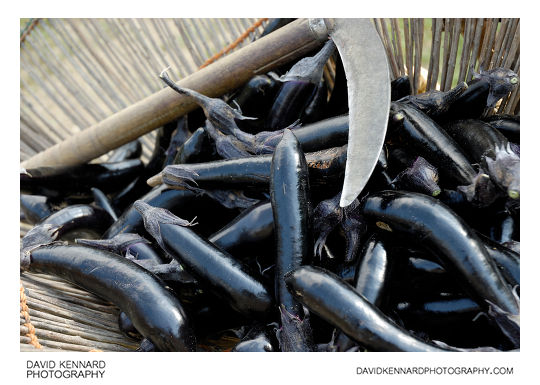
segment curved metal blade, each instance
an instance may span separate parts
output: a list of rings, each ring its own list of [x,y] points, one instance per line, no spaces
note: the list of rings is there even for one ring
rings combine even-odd
[[[344,184],[341,196],[340,206],[345,207],[352,203],[363,189],[376,165],[385,137],[390,105],[390,76],[386,53],[382,43],[370,19],[348,19],[332,19],[328,21],[331,39],[335,42],[343,63],[348,85],[349,119],[349,135]]]

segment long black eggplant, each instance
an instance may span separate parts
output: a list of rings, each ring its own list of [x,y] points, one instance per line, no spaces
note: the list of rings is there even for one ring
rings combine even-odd
[[[409,95],[399,100],[400,103],[410,104],[411,105],[423,112],[431,118],[435,120],[440,116],[445,114],[451,106],[468,87],[466,83],[462,82],[452,89],[444,92],[443,91],[435,90],[428,91],[417,95]]]
[[[481,119],[500,132],[511,142],[518,144],[520,143],[520,115],[499,114],[495,114],[483,119]]]
[[[461,119],[467,119],[472,118],[477,119],[481,117],[487,107],[487,102],[490,89],[490,83],[486,80],[473,80],[468,84],[468,88],[450,105],[446,113],[441,115],[437,118],[437,122],[441,124],[450,120]]]
[[[173,160],[172,164],[179,164],[192,163],[196,161],[201,161],[200,157],[203,150],[209,147],[209,139],[203,127],[198,127],[193,133],[184,143],[179,149]]]
[[[109,213],[102,208],[84,204],[77,204],[68,206],[55,212],[43,220],[40,224],[46,224],[60,227],[59,228],[59,237],[67,236],[70,231],[82,229],[94,231],[99,236],[112,224],[113,220]]]
[[[263,202],[250,208],[245,210],[231,222],[208,238],[208,240],[223,250],[228,250],[242,245],[253,244],[266,240],[273,235],[274,226],[271,202]]]
[[[280,83],[268,75],[256,75],[247,82],[240,90],[237,94],[232,96],[232,100],[239,106],[243,114],[257,118],[257,120],[242,120],[237,123],[240,129],[249,133],[256,133],[263,129],[264,119],[273,102],[276,93],[280,87]]]
[[[352,285],[358,293],[362,295],[365,299],[376,307],[381,309],[385,301],[387,289],[390,283],[390,278],[393,262],[389,255],[383,240],[378,236],[374,234],[365,242],[359,257],[359,262],[356,267],[355,276]],[[340,351],[347,351],[355,345],[350,339],[338,331],[338,333],[335,338],[335,344]]]
[[[142,201],[137,201],[133,204],[143,217],[145,228],[155,238],[159,245],[191,273],[208,287],[211,292],[228,303],[231,308],[248,317],[265,318],[272,307],[273,299],[265,287],[250,274],[247,269],[226,252],[220,249],[188,228],[192,224],[175,216],[167,210],[153,207]]]
[[[92,193],[94,198],[94,203],[99,207],[105,210],[111,217],[115,222],[118,218],[116,212],[113,207],[112,203],[108,197],[100,190],[96,188],[91,188]]]
[[[275,284],[276,296],[280,308],[282,329],[279,338],[282,351],[309,351],[313,350],[311,331],[302,307],[287,290],[284,278],[286,273],[293,270],[310,260],[309,236],[309,223],[310,203],[308,171],[306,159],[294,134],[290,130],[286,130],[273,155],[271,165],[270,190],[271,200],[274,222],[274,232],[276,239],[277,247]]]
[[[446,131],[464,150],[471,162],[481,164],[495,184],[505,191],[510,198],[515,199],[519,198],[520,188],[520,157],[512,150],[506,137],[488,124],[480,120],[470,119],[465,120],[455,120],[443,126]]]
[[[148,182],[152,187],[164,182],[171,188],[190,188],[194,187],[188,183],[190,179],[201,188],[231,188],[239,185],[243,188],[256,188],[263,189],[269,185],[272,155],[260,155],[246,158],[223,160],[201,163],[168,166],[159,174],[151,178]],[[310,184],[328,190],[334,190],[334,184],[343,176],[347,153],[346,146],[341,146],[306,154],[306,159],[309,171]]]
[[[348,284],[342,281],[335,275],[323,269],[311,266],[302,266],[288,274],[286,278],[287,287],[294,296],[309,309],[342,331],[354,340],[374,351],[410,351],[433,352],[447,351],[410,335],[406,330],[402,329]]]
[[[187,190],[176,190],[170,189],[164,184],[153,189],[140,199],[153,206],[161,207],[166,209],[173,210],[176,208],[188,205],[197,194]],[[136,233],[144,229],[143,220],[138,212],[132,204],[104,233],[103,238],[109,239],[121,233]]]
[[[54,206],[46,196],[37,195],[21,194],[20,197],[20,207],[21,211],[24,215],[26,221],[32,224],[35,224],[41,221],[50,215],[56,210]]]
[[[466,185],[471,184],[476,173],[470,164],[459,145],[435,122],[422,112],[411,106],[397,102],[393,102],[391,106],[391,112],[392,120],[395,125],[390,134],[398,137],[401,143],[405,143],[408,147],[413,149],[421,156],[438,169],[444,179],[442,183],[449,184]]]
[[[361,210],[364,216],[380,230],[389,231],[395,234],[404,235],[420,243],[440,259],[445,269],[453,274],[469,292],[470,296],[487,310],[488,301],[513,314],[519,314],[519,307],[512,293],[506,284],[495,264],[488,254],[482,242],[465,222],[447,207],[435,199],[421,194],[398,191],[383,191],[368,196],[362,203]]]
[[[332,40],[328,40],[320,51],[315,55],[311,57],[305,57],[298,62],[284,75],[276,79],[284,83],[279,91],[267,116],[266,121],[265,128],[271,130],[282,129],[291,125],[292,123],[300,118],[303,111],[312,98],[322,77],[324,66],[335,49],[335,46]]]
[[[91,188],[95,187],[107,193],[121,190],[125,185],[133,180],[142,172],[144,165],[140,159],[132,159],[114,163],[90,163],[78,166],[70,167],[43,167],[26,170],[21,170],[20,177],[20,189],[21,193],[42,195],[53,198],[58,198],[74,196],[91,198]]]
[[[483,241],[490,256],[495,262],[501,272],[501,273],[508,283],[513,287],[520,284],[520,258],[519,254],[499,243],[492,240],[488,237],[478,232],[477,233],[478,237]]]
[[[161,351],[195,351],[195,339],[182,305],[170,291],[164,288],[161,282],[146,270],[125,258],[113,253],[84,246],[51,244],[25,248],[21,252],[21,268],[25,270],[55,275],[65,279],[113,303],[125,312],[135,327],[143,336],[149,338]]]

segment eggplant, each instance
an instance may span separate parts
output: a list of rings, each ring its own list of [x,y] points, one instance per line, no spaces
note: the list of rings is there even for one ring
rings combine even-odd
[[[465,82],[462,82],[452,89],[447,91],[432,90],[416,95],[410,95],[398,100],[400,103],[409,104],[420,110],[431,118],[435,120],[446,113],[450,107],[468,87]]]
[[[45,224],[59,227],[58,236],[71,240],[74,238],[68,233],[78,230],[90,230],[94,232],[99,236],[113,223],[113,219],[108,212],[101,208],[90,205],[79,204],[68,206],[55,212],[43,220],[40,224]]]
[[[240,129],[251,134],[261,131],[263,128],[264,119],[268,110],[269,110],[276,94],[280,87],[280,83],[268,75],[256,75],[249,80],[240,90],[237,94],[232,96],[233,101],[239,106],[243,114],[257,118],[257,120],[242,120],[237,123]]]
[[[303,123],[310,123],[319,121],[323,118],[327,106],[328,90],[325,80],[321,80],[318,84],[316,88],[313,96],[311,100],[305,108],[300,118]]]
[[[516,144],[520,143],[520,115],[499,114],[495,114],[481,120],[487,123],[492,127],[503,134],[509,141]]]
[[[464,119],[479,119],[487,108],[487,102],[490,91],[490,83],[486,80],[481,80],[477,79],[470,82],[467,89],[451,104],[446,113],[437,118],[437,123],[442,124],[451,120]]]
[[[176,208],[185,206],[192,202],[196,194],[187,190],[173,190],[164,185],[162,185],[153,189],[140,199],[151,205],[173,210]],[[144,228],[141,216],[132,204],[103,234],[103,238],[109,239],[121,233],[136,233]]]
[[[186,141],[190,138],[191,134],[188,128],[187,120],[187,116],[182,116],[184,117],[179,118],[176,125],[176,129],[172,132],[169,144],[165,152],[165,158],[161,167],[162,168],[168,165],[173,164],[176,155],[182,147]]]
[[[471,162],[481,164],[488,174],[493,182],[503,190],[511,199],[518,199],[520,190],[520,160],[519,155],[515,154],[509,146],[507,139],[499,132],[488,124],[478,120],[468,119],[466,120],[458,120],[449,123],[443,127],[465,151]]]
[[[137,331],[150,340],[162,351],[194,351],[196,342],[184,309],[174,295],[162,285],[160,281],[143,268],[125,258],[113,253],[79,245],[61,245],[55,244],[39,245],[24,243],[21,252],[21,270],[56,275],[93,293],[113,303],[124,312],[132,322]]]
[[[439,170],[444,180],[440,181],[446,185],[450,184],[465,185],[471,184],[476,173],[470,164],[459,145],[435,122],[422,112],[408,105],[397,102],[393,102],[391,106],[391,116],[394,123],[394,130],[391,129],[390,135],[398,137],[401,143],[405,144],[410,148],[414,149],[417,153]]]
[[[385,300],[385,295],[390,282],[392,260],[389,256],[383,240],[374,233],[365,243],[359,257],[359,262],[356,267],[355,276],[351,286],[369,302],[379,309],[383,307]],[[356,344],[338,330],[335,339],[335,344],[339,351],[348,351]]]
[[[144,166],[141,160],[137,159],[132,159],[114,163],[91,163],[70,167],[42,167],[28,170],[22,169],[20,175],[20,191],[24,194],[28,194],[43,195],[52,198],[63,198],[73,196],[87,198],[91,198],[91,187],[98,188],[106,193],[118,191],[126,184],[136,178],[138,174],[142,172]]]
[[[312,99],[322,78],[324,66],[335,49],[335,46],[332,40],[328,40],[320,51],[315,55],[311,57],[305,57],[298,62],[284,75],[275,79],[284,83],[279,91],[269,112],[266,118],[265,128],[271,130],[282,129],[291,125],[294,121],[298,120],[311,99]]]
[[[277,146],[272,158],[271,166],[270,187],[271,202],[274,221],[274,231],[277,247],[275,284],[276,290],[276,298],[280,307],[282,328],[279,338],[282,351],[313,351],[313,342],[309,323],[301,305],[294,299],[287,289],[284,280],[285,274],[310,260],[309,241],[309,223],[310,203],[308,169],[306,159],[294,134],[289,130],[285,130],[282,138]]]
[[[203,149],[208,148],[208,143],[209,139],[203,127],[200,127],[187,139],[179,149],[176,154],[172,164],[177,164],[192,163],[196,161],[200,161],[201,155],[203,153]]]
[[[378,351],[407,351],[440,352],[447,350],[423,341],[411,335],[405,330],[401,328],[348,284],[343,282],[336,276],[326,270],[312,266],[302,266],[290,272],[286,278],[287,287],[294,296],[308,308],[339,329],[351,338],[371,350]]]
[[[91,189],[94,199],[95,204],[99,207],[106,211],[111,217],[115,222],[118,218],[118,217],[112,205],[112,203],[106,195],[100,190],[96,188],[91,188]]]
[[[485,310],[490,302],[512,314],[519,314],[519,306],[493,261],[489,256],[482,242],[463,220],[447,207],[435,199],[422,194],[399,191],[383,191],[368,196],[361,204],[361,213],[380,230],[406,236],[417,242],[421,241],[423,246],[439,258],[445,269],[453,274],[467,290],[472,299],[476,300]]]
[[[220,249],[188,228],[193,224],[175,216],[167,210],[153,207],[142,201],[137,201],[133,204],[143,218],[146,230],[154,237],[162,249],[169,253],[172,257],[180,263],[213,293],[227,303],[233,309],[245,316],[264,319],[272,307],[273,299],[266,288],[249,273],[247,269],[226,252]]]
[[[161,173],[148,180],[149,185],[155,186],[162,182],[171,188],[193,189],[199,193],[201,188],[219,188],[239,186],[248,189],[264,189],[270,183],[271,155],[260,155],[246,158],[223,160],[202,163],[167,166]],[[343,175],[346,160],[347,146],[341,146],[306,154],[306,159],[310,174],[310,184],[332,189],[332,183],[340,179]],[[192,183],[196,183],[200,187],[195,187]]]
[[[52,214],[56,210],[54,206],[46,196],[24,194],[20,194],[20,207],[21,211],[24,215],[26,221],[32,224],[36,224]]]
[[[231,222],[214,234],[208,240],[223,250],[230,250],[242,245],[253,244],[266,240],[273,235],[274,225],[272,207],[270,202],[262,202],[244,211]]]
[[[412,90],[411,89],[411,83],[409,77],[406,75],[397,78],[391,81],[391,101],[396,101],[408,96],[411,95]]]

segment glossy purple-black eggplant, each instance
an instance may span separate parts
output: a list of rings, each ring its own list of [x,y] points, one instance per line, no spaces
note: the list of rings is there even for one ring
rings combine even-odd
[[[385,301],[385,296],[390,280],[392,261],[389,257],[388,252],[381,238],[373,234],[365,243],[360,253],[355,275],[352,285],[358,293],[362,295],[365,299],[376,307],[380,309]],[[339,331],[335,338],[335,344],[340,351],[347,351],[356,344]]]
[[[152,185],[156,185],[162,181],[172,188],[194,188],[190,181],[195,182],[199,188],[232,188],[239,185],[245,188],[264,188],[269,186],[272,155],[259,155],[246,158],[222,160],[200,163],[166,166],[160,176],[155,176],[148,181]],[[308,166],[311,185],[332,187],[332,183],[340,179],[343,174],[346,161],[347,146],[342,146],[305,154]]]
[[[294,129],[293,132],[305,153],[319,151],[328,148],[342,146],[346,144],[348,139],[348,135],[349,119],[348,115],[341,115],[330,118],[305,125]],[[272,136],[269,136],[266,140],[262,142],[262,146],[269,149],[271,153],[283,135],[281,131]]]
[[[161,169],[163,168],[163,164],[165,160],[166,156],[166,151],[171,143],[171,139],[172,135],[178,124],[177,120],[173,120],[175,121],[170,122],[159,128],[156,132],[152,154],[150,158],[145,167],[144,175],[153,175]]]
[[[311,100],[305,108],[301,115],[301,121],[304,123],[309,123],[316,122],[322,119],[324,115],[327,105],[328,92],[328,88],[325,81],[321,80],[318,84]]]
[[[437,118],[441,122],[458,119],[479,118],[491,109],[495,107],[497,102],[514,90],[519,82],[518,75],[511,70],[503,68],[495,68],[485,71],[481,69],[479,74],[475,74],[469,85],[468,89],[453,102],[447,112]]]
[[[462,82],[452,89],[447,91],[432,90],[416,95],[410,95],[399,100],[400,103],[409,104],[420,110],[431,118],[435,120],[440,116],[445,114],[451,106],[468,87],[466,83]]]
[[[106,193],[122,190],[121,189],[127,184],[137,177],[142,171],[144,166],[141,160],[137,159],[133,159],[120,162],[112,163],[88,163],[83,165],[71,167],[43,167],[26,170],[21,170],[20,177],[20,189],[21,193],[42,195],[53,198],[58,198],[74,196],[83,197],[91,197],[91,188],[96,187]]]
[[[115,222],[118,218],[118,217],[109,198],[100,190],[96,188],[91,188],[91,189],[93,196],[95,205],[101,208],[107,212]]]
[[[514,153],[510,147],[506,137],[488,124],[479,120],[472,119],[452,121],[444,126],[445,131],[456,141],[465,152],[471,162],[480,164],[485,168],[486,172],[494,183],[507,193],[510,198],[515,199],[519,198],[520,188],[520,159],[519,155]]]
[[[285,130],[282,138],[277,146],[272,158],[271,166],[270,189],[271,200],[274,222],[274,231],[277,247],[275,284],[276,298],[280,307],[282,329],[280,335],[280,345],[283,351],[311,351],[313,347],[312,338],[302,306],[293,297],[286,288],[284,277],[286,273],[295,269],[310,260],[311,251],[309,246],[310,242],[309,224],[310,203],[308,169],[306,159],[294,134],[289,130]],[[294,323],[293,327],[288,327],[288,323]]]
[[[311,266],[303,266],[287,274],[286,280],[287,287],[294,296],[309,309],[342,331],[351,338],[371,350],[376,351],[410,351],[433,352],[447,351],[410,335],[407,331],[398,326],[359,293],[350,285],[342,281],[335,275],[323,269]]]
[[[162,351],[195,351],[195,339],[182,306],[173,294],[163,286],[161,282],[145,269],[123,257],[113,253],[84,246],[52,244],[26,248],[21,251],[21,269],[55,275],[67,280],[115,304],[121,311],[125,312],[137,330],[145,337],[149,339]]]
[[[98,240],[86,239],[76,239],[76,243],[108,251],[125,256],[129,255],[136,260],[147,260],[156,264],[162,264],[166,263],[165,259],[155,252],[150,245],[151,242],[137,234],[133,233],[121,233],[110,239],[102,239]]]
[[[36,195],[20,194],[20,208],[23,214],[24,212],[25,220],[31,224],[35,224],[41,221],[50,215],[56,210],[50,202],[49,198],[45,196]]]
[[[212,292],[217,296],[227,302],[231,308],[248,317],[265,318],[272,307],[273,299],[264,286],[251,275],[243,265],[233,258],[229,254],[198,235],[187,227],[192,224],[175,216],[167,210],[153,207],[142,201],[137,201],[133,204],[143,218],[146,230],[155,238],[159,245],[181,264]]]
[[[169,144],[165,152],[165,158],[161,167],[162,168],[168,165],[173,164],[175,157],[186,141],[190,138],[191,134],[188,128],[187,120],[187,116],[182,116],[184,117],[179,118],[177,122],[176,129],[172,132]]]
[[[126,160],[131,159],[139,158],[142,153],[142,146],[141,142],[137,139],[119,147],[113,151],[111,155],[107,160],[108,163],[112,163]]]
[[[477,233],[478,237],[482,240],[490,256],[495,262],[501,273],[508,283],[513,287],[520,284],[520,258],[519,254],[499,243],[494,241],[478,232]]]
[[[401,302],[397,304],[396,309],[399,317],[410,322],[410,318],[419,323],[426,322],[430,324],[436,323],[445,325],[448,327],[456,323],[471,322],[478,314],[482,312],[482,308],[472,299],[464,297],[456,298],[442,298],[437,300],[433,300],[416,302]]]
[[[446,113],[438,117],[437,122],[442,123],[451,120],[472,118],[477,119],[481,117],[487,107],[487,101],[490,89],[490,83],[486,80],[474,80],[468,83],[468,88],[451,104]]]
[[[108,212],[101,208],[90,205],[82,204],[68,206],[55,212],[43,220],[40,224],[47,224],[59,227],[59,237],[66,235],[70,231],[82,229],[86,229],[94,231],[99,236],[113,223],[113,219]]]
[[[449,184],[466,185],[471,183],[476,174],[474,170],[459,145],[435,122],[422,112],[411,106],[397,102],[393,102],[391,106],[391,119],[393,128],[389,134],[393,137],[397,137],[399,142],[414,150],[417,154],[421,156],[438,169],[444,179],[442,182],[447,185]]]
[[[254,244],[265,240],[273,235],[274,225],[272,207],[270,202],[263,202],[250,208],[245,210],[237,217],[223,228],[209,237],[209,241],[224,250],[229,250],[241,245]]]
[[[196,194],[187,190],[176,190],[170,189],[164,184],[153,189],[143,197],[142,196],[141,200],[153,206],[160,207],[171,210],[187,205],[192,201]],[[104,233],[103,238],[109,239],[121,233],[136,233],[144,228],[143,222],[141,216],[132,204]]]
[[[267,75],[256,75],[249,80],[240,90],[237,94],[232,96],[232,100],[239,106],[243,114],[257,118],[257,120],[242,120],[237,123],[240,129],[249,133],[255,133],[261,131],[263,128],[264,119],[268,110],[270,109],[276,93],[281,86],[279,82]]]
[[[520,115],[500,114],[496,114],[482,119],[484,121],[494,128],[500,132],[511,142],[518,144],[520,143]]]
[[[302,113],[316,92],[317,86],[322,79],[323,69],[330,56],[335,51],[335,46],[332,40],[328,40],[320,51],[314,56],[304,58],[297,62],[286,74],[277,79],[284,83],[281,87],[267,116],[266,121],[265,128],[271,130],[282,129],[289,126],[301,117]]]
[[[412,91],[409,77],[406,75],[394,79],[391,83],[391,101],[396,101],[410,95]]]
[[[179,149],[173,160],[172,164],[178,164],[193,163],[197,161],[201,161],[200,157],[203,152],[203,149],[206,149],[210,147],[210,141],[203,127],[198,127],[193,133],[184,143]]]
[[[495,158],[495,154],[498,147],[506,148],[508,144],[508,140],[498,131],[483,121],[476,119],[465,119],[463,120],[455,120],[443,126],[444,130],[456,141],[465,152],[466,155],[472,163],[481,163],[484,157]]]
[[[493,303],[512,314],[519,314],[519,306],[493,261],[489,256],[482,242],[465,222],[446,206],[433,198],[422,194],[399,191],[382,191],[369,196],[362,202],[361,211],[365,218],[381,230],[408,237],[412,241],[421,242],[422,246],[426,248],[439,258],[445,269],[455,275],[473,299],[477,300],[479,304],[486,308],[489,302]]]

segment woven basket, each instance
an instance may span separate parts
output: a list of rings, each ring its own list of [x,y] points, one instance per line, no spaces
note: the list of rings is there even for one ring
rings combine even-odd
[[[264,19],[124,19],[120,20],[84,19],[34,19],[27,22],[21,32],[21,126],[20,157],[23,161],[85,128],[149,95],[163,87],[156,74],[171,63],[175,78],[182,78],[204,65],[208,58],[212,60],[248,43],[260,35],[268,21]],[[519,74],[519,19],[375,19],[374,23],[388,53],[392,79],[408,73],[415,93],[437,88],[445,91],[463,80],[470,80],[476,71],[500,66],[510,68]],[[128,351],[136,349],[139,342],[123,335],[118,328],[118,309],[113,305],[56,277],[24,272],[21,276],[20,351]],[[501,102],[499,112],[519,114],[519,87]],[[143,160],[147,161],[153,149],[154,132],[143,136]],[[235,344],[233,339],[218,348],[216,343],[210,350],[222,350]],[[21,221],[20,233],[21,238],[32,226]],[[328,63],[325,75],[330,81],[333,75],[332,63]],[[107,154],[99,159],[106,160]]]

